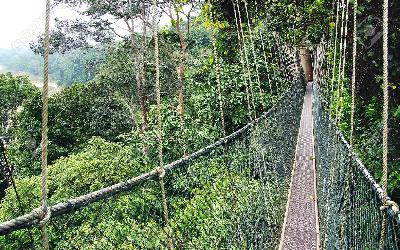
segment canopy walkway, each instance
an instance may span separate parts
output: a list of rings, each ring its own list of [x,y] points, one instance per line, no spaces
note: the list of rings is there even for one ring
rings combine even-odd
[[[185,212],[190,213],[196,223],[202,224],[202,220],[212,213],[214,219],[224,221],[223,228],[213,227],[221,224],[209,220],[207,228],[187,228],[182,214],[174,214],[174,207],[169,207],[169,222],[163,222],[157,180],[160,174],[157,170],[50,207],[51,215],[49,226],[50,245],[55,249],[69,249],[86,248],[73,242],[99,249],[127,249],[131,246],[138,249],[166,248],[170,239],[176,249],[217,249],[228,248],[251,249],[274,249],[280,244],[282,249],[379,249],[382,196],[382,190],[356,156],[351,152],[348,144],[326,111],[316,83],[308,85],[304,95],[305,85],[298,78],[284,96],[265,114],[239,130],[215,143],[188,156],[165,166],[165,188],[168,204],[186,207]],[[28,214],[0,224],[1,241],[7,242],[12,250],[28,248],[32,243],[40,240],[36,228],[41,219],[38,210]],[[399,249],[400,243],[399,215],[389,207],[389,220],[385,249]],[[220,239],[206,238],[211,231],[223,234]],[[119,231],[120,224],[129,224],[132,231]],[[154,198],[143,203],[144,193],[153,193]],[[206,196],[213,189],[218,189],[220,195],[213,197]],[[225,207],[214,207],[215,201],[223,199]],[[190,202],[178,203],[180,198],[188,198]],[[139,238],[145,233],[153,238]],[[192,213],[194,208],[205,214]],[[123,210],[115,204],[124,205]]]
[[[74,198],[60,196],[47,202],[47,154],[43,153],[41,207],[22,215],[10,208],[13,216],[0,223],[0,245],[6,249],[35,249],[41,246],[45,249],[297,249],[400,249],[400,216],[398,206],[387,197],[386,184],[381,188],[352,149],[352,141],[348,142],[337,126],[339,117],[332,118],[331,103],[325,95],[333,96],[334,88],[329,92],[327,80],[332,73],[336,78],[336,64],[327,66],[326,53],[327,43],[323,42],[314,48],[314,82],[306,83],[301,72],[298,49],[285,46],[279,47],[283,55],[279,63],[290,85],[282,88],[272,107],[243,127],[208,146],[169,164],[162,164],[162,140],[160,132],[160,166],[149,172]],[[159,108],[160,92],[157,31],[155,35],[157,102]],[[47,148],[46,79],[44,86],[44,108],[43,151]],[[338,102],[343,85],[343,79],[337,79]],[[48,54],[48,23],[47,19],[45,55],[45,61]],[[224,125],[223,105],[220,97],[221,120]],[[338,68],[344,68],[345,62],[341,61]],[[343,78],[343,69],[338,75]],[[336,39],[334,43],[336,60]],[[0,164],[6,164],[1,157]]]

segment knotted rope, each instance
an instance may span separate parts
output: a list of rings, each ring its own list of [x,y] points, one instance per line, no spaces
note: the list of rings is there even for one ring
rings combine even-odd
[[[383,164],[382,185],[384,200],[383,199],[384,206],[387,206],[387,199],[388,173],[388,108],[389,104],[388,87],[388,7],[389,5],[388,0],[384,0],[383,7],[383,96],[383,145]],[[385,247],[385,239],[386,237],[388,220],[386,211],[384,211],[383,216],[381,234],[380,245],[380,249],[383,250]]]
[[[163,144],[162,127],[161,104],[161,94],[160,71],[159,53],[158,34],[158,22],[157,11],[158,5],[157,0],[153,0],[153,7],[154,11],[153,15],[153,24],[155,56],[156,88],[157,110],[157,115],[158,125],[157,125],[159,145],[158,147],[159,159],[159,167],[156,169],[159,174],[159,179],[163,209],[164,219],[165,221],[168,240],[168,249],[173,250],[174,249],[173,245],[173,241],[172,230],[170,226],[168,207],[166,196],[164,179],[165,173],[164,165],[163,160]]]
[[[46,0],[46,15],[45,28],[44,51],[44,63],[43,84],[42,99],[43,103],[42,116],[42,137],[41,146],[42,150],[41,155],[41,196],[42,202],[38,225],[41,229],[42,240],[43,250],[49,250],[48,235],[46,225],[50,218],[51,213],[48,207],[47,200],[47,163],[48,129],[48,83],[49,45],[49,33],[50,11],[50,0]]]

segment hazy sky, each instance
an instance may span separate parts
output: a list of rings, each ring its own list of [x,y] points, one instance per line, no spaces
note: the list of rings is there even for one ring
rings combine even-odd
[[[45,3],[45,0],[0,0],[0,30],[1,34],[0,39],[0,48],[10,48],[15,41],[19,39],[24,43],[22,40],[27,38],[28,33],[32,33],[37,34],[42,27],[34,27],[41,24],[38,19],[43,16]]]
[[[42,33],[44,29],[45,0],[0,0],[0,48],[13,48],[28,47],[30,41],[34,40],[38,34]],[[59,9],[52,15],[62,16],[64,17],[73,16],[72,12],[65,9]]]
[[[38,35],[44,31],[45,7],[45,0],[0,0],[0,48],[29,48],[29,43],[37,38]],[[51,14],[51,21],[55,17],[59,17],[62,19],[73,19],[77,17],[77,13],[65,7],[58,6],[57,9],[53,10]],[[169,19],[166,15],[162,15],[160,22],[160,26],[169,23]],[[120,27],[116,22],[116,30],[124,31],[119,28],[124,25],[122,23]]]

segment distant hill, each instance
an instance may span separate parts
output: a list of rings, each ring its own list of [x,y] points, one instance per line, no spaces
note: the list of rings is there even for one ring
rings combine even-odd
[[[58,85],[65,87],[77,82],[86,82],[92,80],[94,77],[97,69],[103,60],[105,53],[104,49],[98,48],[86,50],[75,50],[65,54],[58,54],[50,55],[49,70],[50,80]],[[9,71],[13,73],[25,73],[33,77],[41,77],[43,69],[43,60],[41,56],[35,54],[29,49],[0,49],[0,72],[4,72]]]

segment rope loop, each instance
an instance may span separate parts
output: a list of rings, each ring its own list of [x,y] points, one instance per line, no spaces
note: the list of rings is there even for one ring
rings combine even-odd
[[[157,170],[156,171],[158,172],[159,176],[159,178],[163,178],[165,176],[166,172],[164,168],[165,167],[159,167],[155,169]]]
[[[399,205],[395,202],[389,199],[391,198],[387,197],[386,197],[384,201],[382,206],[380,208],[381,211],[384,211],[389,209],[390,208],[394,213],[396,215],[400,214],[400,212]]]
[[[38,220],[37,223],[36,223],[38,227],[42,228],[47,225],[51,217],[51,210],[46,207],[45,209],[41,208],[37,208],[32,211],[32,212]]]

